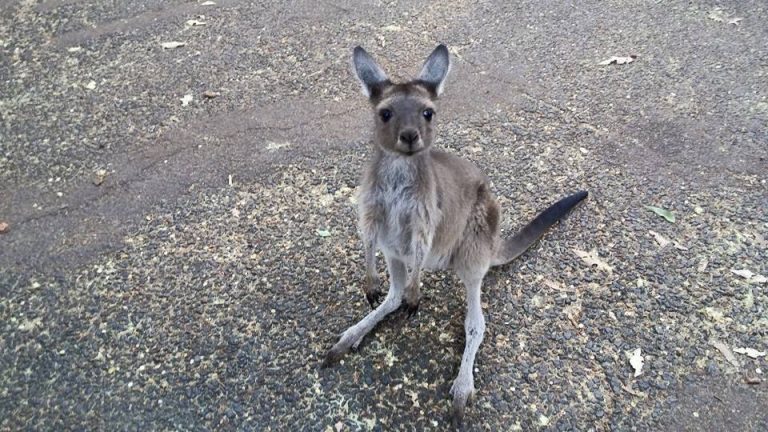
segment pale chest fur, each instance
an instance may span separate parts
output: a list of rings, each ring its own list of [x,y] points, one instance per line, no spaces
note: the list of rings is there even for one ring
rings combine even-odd
[[[361,189],[360,202],[361,227],[367,226],[376,239],[376,246],[387,254],[409,262],[417,247],[421,247],[428,258],[438,225],[443,217],[438,203],[436,186],[427,172],[418,172],[418,165],[406,163],[391,163],[375,171],[376,176]],[[439,262],[424,267],[444,267]]]

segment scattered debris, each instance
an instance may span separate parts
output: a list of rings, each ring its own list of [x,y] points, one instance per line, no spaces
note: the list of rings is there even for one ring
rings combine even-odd
[[[664,218],[669,222],[673,223],[677,220],[676,219],[673,213],[665,209],[659,207],[651,206],[646,205],[645,208],[651,211]]]
[[[190,94],[186,94],[188,95],[185,95],[181,98],[180,99],[182,103],[182,106],[186,106],[193,100],[193,96]]]
[[[687,251],[690,249],[687,247],[682,245],[678,242],[677,241],[673,241],[673,246],[677,249],[683,251]]]
[[[108,174],[107,170],[103,169],[99,169],[95,171],[95,176],[93,180],[93,184],[96,186],[100,186],[104,181]]]
[[[70,47],[66,50],[71,53],[77,52],[82,50],[82,47],[76,46],[74,47]]]
[[[732,364],[734,367],[739,368],[740,364],[736,357],[727,345],[719,341],[715,340],[711,340],[710,344],[721,352],[728,362]]]
[[[85,88],[89,90],[93,90],[95,89],[97,85],[96,81],[92,80],[85,85]]]
[[[9,231],[10,225],[6,222],[0,222],[0,234],[3,234]]]
[[[633,62],[637,57],[637,55],[632,55],[625,57],[617,56],[613,56],[601,62],[597,64],[603,66],[614,64],[620,65],[627,64]]]
[[[203,97],[207,98],[208,99],[212,99],[217,97],[220,96],[220,93],[209,90],[202,93]]]
[[[574,253],[582,259],[585,263],[591,267],[596,266],[600,270],[602,270],[608,273],[613,273],[613,268],[602,260],[599,256],[597,250],[593,249],[589,252],[584,251],[579,249],[573,249]]]
[[[736,347],[733,351],[737,353],[746,355],[751,358],[756,359],[768,355],[768,353],[762,351],[758,351],[752,348],[740,348]]]
[[[583,147],[579,147],[579,151],[583,154],[585,155],[589,153],[589,149],[588,151],[587,149]]]
[[[207,24],[206,22],[194,19],[191,19],[186,21],[186,25],[189,27],[199,26],[203,26]]]
[[[641,354],[641,348],[637,348],[632,352],[627,354],[628,359],[630,364],[634,370],[634,377],[639,377],[642,373],[642,369],[644,365],[644,358]]]
[[[203,2],[199,5],[204,6],[210,6],[215,5],[217,4],[213,1],[209,1],[211,0]]]
[[[760,384],[762,381],[759,377],[750,373],[745,373],[744,379],[746,384],[754,385],[756,384]]]
[[[666,246],[671,242],[668,240],[660,234],[654,231],[650,230],[647,232],[653,236],[658,244],[659,244],[660,248],[664,248]]]
[[[165,42],[161,43],[162,48],[165,49],[173,49],[185,46],[186,42],[171,41],[169,42]]]
[[[382,28],[383,31],[394,32],[398,32],[402,31],[402,28],[400,26],[394,25],[389,25]]]
[[[329,230],[321,229],[316,229],[316,234],[319,236],[324,238],[327,237],[331,236],[331,234]]]

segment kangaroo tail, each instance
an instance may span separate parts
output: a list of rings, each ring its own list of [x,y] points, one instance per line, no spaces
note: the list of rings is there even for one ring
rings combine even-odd
[[[552,205],[542,212],[513,237],[504,240],[493,260],[492,265],[496,266],[505,264],[513,260],[522,254],[536,242],[546,231],[550,227],[563,217],[580,202],[586,198],[588,194],[586,191],[581,191],[564,198]]]

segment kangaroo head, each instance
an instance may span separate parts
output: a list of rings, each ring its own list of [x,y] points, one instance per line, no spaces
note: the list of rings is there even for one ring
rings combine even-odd
[[[363,93],[368,97],[374,112],[375,130],[375,143],[385,151],[404,156],[411,156],[427,149],[433,144],[433,128],[436,116],[435,101],[442,92],[443,84],[450,68],[449,52],[445,45],[441,44],[435,48],[425,62],[417,78],[407,83],[392,83],[382,69],[364,49],[358,46],[353,50],[353,61],[355,73],[361,84]]]

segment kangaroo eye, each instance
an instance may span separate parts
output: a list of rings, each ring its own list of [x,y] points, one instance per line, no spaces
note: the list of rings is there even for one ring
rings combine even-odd
[[[384,109],[380,110],[379,115],[381,117],[382,121],[386,123],[387,122],[392,118],[393,114],[391,110],[387,109]]]
[[[425,109],[422,114],[423,116],[428,122],[431,121],[434,114],[434,112],[433,110],[428,108],[429,109]]]

